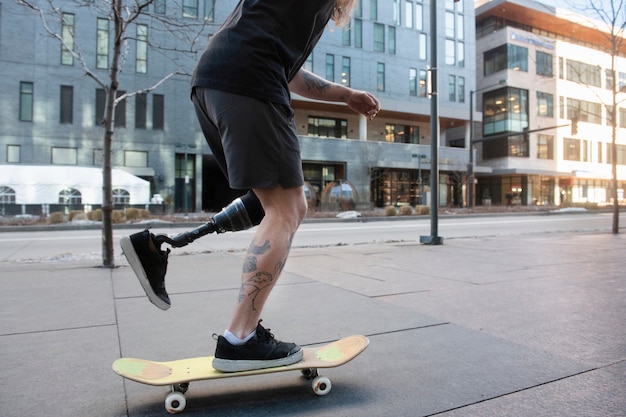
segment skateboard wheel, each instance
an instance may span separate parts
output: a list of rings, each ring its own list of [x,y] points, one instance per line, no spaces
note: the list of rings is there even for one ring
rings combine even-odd
[[[318,376],[313,379],[312,384],[313,391],[316,395],[321,396],[328,394],[331,390],[332,386],[330,379],[322,376]]]
[[[168,394],[165,401],[165,407],[167,411],[171,414],[176,414],[181,412],[185,409],[186,403],[186,399],[184,395],[180,392],[175,391]]]

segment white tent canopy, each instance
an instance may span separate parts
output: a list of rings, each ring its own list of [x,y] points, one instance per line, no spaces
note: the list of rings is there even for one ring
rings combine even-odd
[[[15,191],[15,204],[59,204],[59,194],[65,190],[77,190],[80,194],[82,204],[89,204],[98,205],[102,204],[102,169],[95,167],[61,166],[4,165],[0,165],[0,187],[8,187]],[[129,204],[149,204],[150,188],[149,182],[120,169],[112,169],[112,188],[125,190],[130,196]]]

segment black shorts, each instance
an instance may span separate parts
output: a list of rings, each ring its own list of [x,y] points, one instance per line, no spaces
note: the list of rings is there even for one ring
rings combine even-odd
[[[206,88],[194,87],[192,97],[200,124],[205,137],[221,169],[227,177],[230,187],[234,189],[271,188],[280,185],[285,188],[303,186],[303,176],[299,142],[295,125],[293,110],[288,106],[264,101],[254,98]]]

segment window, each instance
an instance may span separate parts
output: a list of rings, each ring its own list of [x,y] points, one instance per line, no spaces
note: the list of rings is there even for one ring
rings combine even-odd
[[[385,52],[385,30],[384,24],[374,23],[374,29],[373,50],[377,52]]]
[[[130,194],[127,190],[117,188],[112,190],[113,205],[114,204],[128,205],[130,202]]]
[[[333,118],[309,116],[308,119],[308,136],[335,138],[347,138],[347,119],[337,119]]]
[[[15,204],[16,202],[16,195],[15,190],[10,187],[6,186],[0,186],[0,204]]]
[[[378,20],[378,0],[370,0],[370,19],[374,21]],[[360,0],[358,1],[363,1],[361,0]]]
[[[341,80],[341,84],[348,86],[350,86],[351,64],[351,59],[348,57],[342,57],[342,65]]]
[[[602,142],[598,142],[597,151],[597,161],[598,163],[602,163],[603,161],[603,144]]]
[[[215,6],[215,0],[203,0],[204,4],[204,20],[208,22],[213,22],[214,20]]]
[[[483,105],[483,133],[485,136],[499,133],[514,132],[522,132],[525,127],[528,127],[528,91],[511,87],[505,87],[496,90],[490,91],[484,94]]]
[[[147,121],[147,93],[140,93],[135,96],[135,128],[141,128],[145,129]]]
[[[20,82],[20,90],[19,113],[19,121],[33,121],[34,87],[32,82]]]
[[[454,75],[449,75],[448,89],[449,93],[449,101],[454,102],[456,101],[456,76]]]
[[[457,91],[458,96],[458,100],[461,104],[465,102],[465,77],[459,76],[458,79],[458,93]]]
[[[454,40],[452,39],[446,39],[445,44],[445,61],[446,65],[455,65],[456,63],[456,45]]]
[[[154,0],[153,7],[154,5],[154,13],[159,14],[165,14],[166,12],[166,0]]]
[[[391,55],[396,53],[396,28],[393,26],[389,26],[388,29],[388,51]]]
[[[527,48],[509,44],[505,44],[484,53],[484,76],[489,75],[499,71],[507,69],[518,70],[528,72],[528,63]]]
[[[445,36],[449,38],[454,38],[455,36],[455,24],[456,20],[454,12],[449,12],[449,11],[445,13]]]
[[[148,57],[147,58],[148,50],[148,29],[147,25],[137,24],[136,33],[136,73],[147,73]]]
[[[619,75],[618,87],[620,92],[626,92],[626,73],[624,73],[620,72]]]
[[[350,46],[351,44],[351,32],[350,25],[347,25],[343,27],[342,32],[342,45],[345,46]]]
[[[82,198],[80,191],[72,188],[68,188],[59,192],[59,198],[58,200],[59,204],[64,204],[68,205],[81,204]]]
[[[590,142],[587,140],[582,140],[582,161],[585,162],[589,162],[589,155],[590,151],[589,148]]]
[[[326,54],[326,79],[329,81],[334,82],[334,55],[332,54]]]
[[[401,1],[403,0],[393,0],[393,24],[397,26],[401,26]]]
[[[626,128],[626,108],[620,108],[619,111],[619,127],[622,128]]]
[[[21,149],[20,145],[7,145],[7,163],[17,163],[21,162]]]
[[[409,68],[409,92],[410,96],[417,96],[418,87],[417,86],[417,69],[413,68]]]
[[[362,26],[362,20],[358,19],[354,19],[354,24],[355,40],[354,40],[356,49],[357,48],[362,48],[363,39]]]
[[[616,155],[615,161],[617,165],[626,165],[626,145],[617,144],[616,147],[617,154]],[[607,142],[607,164],[612,164],[614,159],[613,157],[612,144]]]
[[[553,155],[553,148],[554,148],[553,144],[554,138],[552,135],[538,134],[537,137],[537,159],[547,159],[552,160],[554,156]]]
[[[605,69],[605,86],[607,90],[613,91],[615,86],[615,79],[613,71],[609,69]]]
[[[385,140],[388,142],[400,143],[419,144],[419,127],[415,126],[395,124],[386,124]]]
[[[420,33],[419,38],[419,59],[422,60],[426,60],[427,58],[427,35],[424,33]]]
[[[409,28],[413,28],[413,2],[408,0],[407,0],[405,6],[405,27]]]
[[[600,87],[601,85],[601,67],[574,60],[567,60],[566,69],[566,74],[567,80],[591,86]]]
[[[464,68],[465,66],[465,50],[464,43],[462,42],[457,42],[457,64],[460,68]]]
[[[428,74],[427,70],[420,69],[419,74],[419,96],[422,97],[427,97],[428,93],[428,79],[427,81]]]
[[[377,90],[380,91],[385,91],[385,64],[381,62],[377,63]]]
[[[148,167],[148,151],[139,151],[126,150],[124,153],[124,167]]]
[[[153,104],[152,121],[154,130],[164,130],[164,95],[158,94],[153,94]]]
[[[553,77],[553,55],[551,54],[540,51],[536,51],[536,74],[551,77]]]
[[[96,121],[95,119],[96,126],[102,125],[105,117],[105,108],[106,94],[103,89],[96,89],[96,107],[95,105],[96,115],[95,113]],[[115,116],[114,127],[126,127],[126,100],[121,100],[115,107]],[[125,93],[125,91],[117,91],[117,98]]]
[[[74,49],[75,18],[74,14],[68,13],[62,13],[62,19],[61,36],[62,40],[61,51],[61,65],[74,65],[74,58],[72,53]]]
[[[563,153],[564,151],[563,159],[571,161],[581,161],[581,152],[580,141],[576,139],[570,138],[563,138]]]
[[[314,52],[312,51],[309,55],[305,61],[303,65],[303,68],[311,72],[313,72],[314,71],[313,66],[313,56]]]
[[[186,18],[198,18],[198,0],[182,0],[182,16]]]
[[[63,84],[60,88],[60,123],[69,125],[73,124],[73,86],[63,86]]]
[[[551,94],[537,91],[537,116],[550,117],[554,117],[553,106],[553,95]]]
[[[108,69],[109,31],[109,20],[102,18],[98,18],[97,21],[96,51],[96,68],[101,69]]]
[[[52,157],[51,164],[60,165],[77,165],[77,148],[52,147]]]
[[[424,29],[423,20],[423,5],[419,3],[415,5],[415,29],[419,31],[420,31]]]
[[[571,120],[576,119],[581,122],[585,122],[598,124],[602,124],[602,107],[600,103],[595,103],[569,98],[567,98],[567,118]]]

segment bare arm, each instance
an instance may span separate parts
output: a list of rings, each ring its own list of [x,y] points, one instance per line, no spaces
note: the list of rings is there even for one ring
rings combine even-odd
[[[289,85],[290,91],[305,97],[312,99],[333,102],[344,102],[353,110],[368,117],[371,121],[376,115],[380,109],[380,103],[374,96],[367,92],[353,89],[349,87],[328,81],[302,68],[296,75]]]

